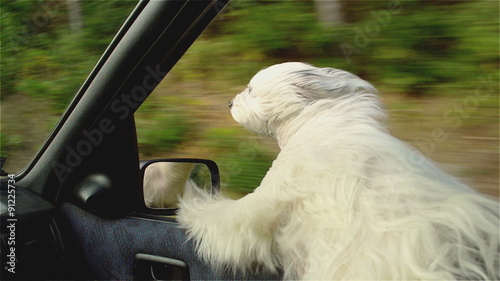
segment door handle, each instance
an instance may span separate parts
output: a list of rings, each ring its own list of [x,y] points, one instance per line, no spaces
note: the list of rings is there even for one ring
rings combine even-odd
[[[189,269],[188,265],[184,262],[180,260],[158,256],[146,254],[139,253],[135,255],[134,276],[136,280],[190,280],[189,273]]]

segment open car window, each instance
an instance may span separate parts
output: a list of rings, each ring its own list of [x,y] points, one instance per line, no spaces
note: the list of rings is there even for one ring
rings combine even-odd
[[[223,15],[216,19],[194,43],[135,113],[140,160],[171,158],[193,158],[212,159],[219,165],[222,192],[229,197],[238,198],[252,191],[257,187],[272,163],[278,151],[278,146],[273,140],[250,133],[232,119],[228,105],[232,98],[243,89],[253,72],[265,67],[265,62],[253,62],[233,56],[235,46],[229,46],[221,36],[227,20],[238,8],[230,4]],[[214,55],[222,59],[227,54],[227,59],[213,60]],[[241,73],[243,69],[244,75],[234,77],[234,73]]]
[[[94,1],[6,1],[2,3],[1,22],[1,94],[0,156],[5,157],[6,161],[3,170],[9,173],[18,173],[32,160],[90,72],[127,17],[136,5],[137,1]]]

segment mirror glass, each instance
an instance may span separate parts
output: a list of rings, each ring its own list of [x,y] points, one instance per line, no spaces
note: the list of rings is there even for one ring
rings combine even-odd
[[[144,196],[144,200],[147,207],[156,209],[167,208],[177,208],[177,204],[179,203],[179,199],[187,188],[201,188],[210,191],[212,188],[212,182],[210,170],[205,164],[199,163],[171,162],[155,162],[150,164],[145,168],[143,182]]]

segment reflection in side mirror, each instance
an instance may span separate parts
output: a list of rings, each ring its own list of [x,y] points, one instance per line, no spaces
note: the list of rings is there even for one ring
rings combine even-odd
[[[193,188],[201,188],[211,193],[218,190],[219,186],[219,178],[217,166],[213,161],[200,159],[162,159],[149,161],[144,164],[141,169],[143,176],[143,185],[144,201],[147,207],[157,209],[169,209],[176,208],[180,198],[186,189]]]

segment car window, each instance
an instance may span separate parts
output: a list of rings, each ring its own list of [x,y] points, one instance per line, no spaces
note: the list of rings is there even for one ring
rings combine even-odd
[[[33,158],[43,143],[109,43],[136,4],[136,1],[76,1],[2,1],[1,20],[1,107],[0,148],[1,156],[7,158],[3,170],[10,173],[20,172]]]

